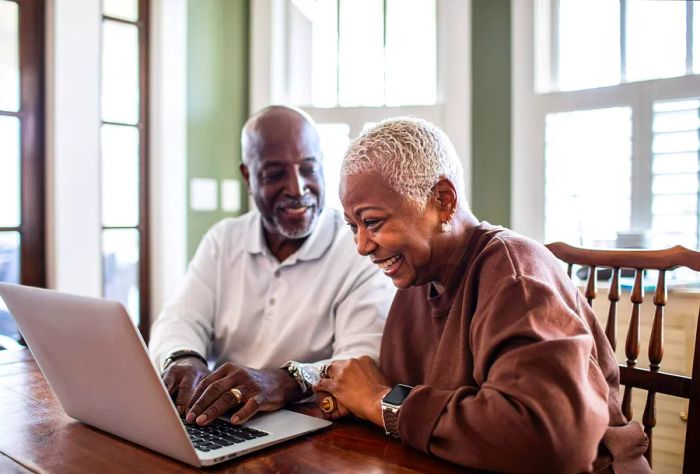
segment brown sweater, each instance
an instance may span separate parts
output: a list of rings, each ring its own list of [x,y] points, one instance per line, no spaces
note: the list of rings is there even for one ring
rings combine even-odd
[[[414,448],[471,468],[510,472],[576,472],[613,468],[617,472],[651,472],[642,454],[647,442],[639,423],[627,423],[620,409],[618,371],[614,354],[585,299],[562,270],[557,260],[544,246],[504,229],[483,223],[453,253],[446,271],[445,289],[439,296],[432,284],[398,291],[389,314],[381,347],[380,368],[391,382],[415,386],[399,413],[399,432],[403,441]]]

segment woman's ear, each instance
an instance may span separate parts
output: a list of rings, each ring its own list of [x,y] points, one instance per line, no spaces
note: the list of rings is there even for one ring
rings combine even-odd
[[[451,220],[456,210],[458,202],[458,197],[456,189],[451,181],[446,178],[441,178],[434,186],[434,192],[438,205],[441,221],[445,222]]]

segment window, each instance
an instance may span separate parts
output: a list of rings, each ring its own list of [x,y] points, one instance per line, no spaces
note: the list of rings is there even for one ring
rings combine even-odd
[[[103,0],[102,42],[101,135],[103,291],[105,297],[122,303],[147,339],[149,324],[148,214],[148,163],[147,159],[148,141],[148,90],[148,0]]]
[[[44,107],[43,87],[44,65],[43,60],[44,2],[40,0],[0,0],[0,281],[41,287],[46,286],[44,208]],[[14,341],[20,337],[16,327],[4,303],[0,299],[0,340],[1,345],[9,345],[7,338]]]
[[[322,142],[328,206],[341,208],[337,194],[340,162],[349,142],[369,125],[390,117],[409,115],[426,119],[442,127],[451,138],[465,165],[465,173],[469,172],[469,125],[468,68],[469,30],[463,27],[470,22],[468,2],[439,2],[435,0],[285,0],[285,2],[252,2],[253,12],[251,110],[255,111],[271,103],[289,103],[305,109],[317,122]],[[271,71],[268,64],[256,64],[257,58],[273,57]],[[265,44],[271,44],[270,51],[258,49]]]
[[[340,162],[351,137],[355,136],[370,123],[377,122],[386,116],[402,115],[401,108],[407,106],[436,107],[437,97],[436,0],[287,0],[288,41],[286,47],[288,85],[287,94],[290,102],[306,109],[318,121],[324,155],[324,172],[328,190],[326,202],[329,207],[342,208],[337,194]],[[362,109],[361,117],[356,113]]]
[[[524,5],[514,4],[514,166],[513,221],[515,229],[544,241],[565,240],[572,244],[627,247],[662,247],[678,243],[700,249],[698,238],[698,98],[700,94],[700,50],[700,11],[695,2],[675,2],[648,0],[541,0]]]

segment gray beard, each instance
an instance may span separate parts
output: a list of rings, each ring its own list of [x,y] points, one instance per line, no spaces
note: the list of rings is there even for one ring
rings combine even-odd
[[[275,216],[273,219],[273,223],[274,231],[280,235],[288,239],[295,240],[307,237],[312,233],[318,221],[319,213],[315,212],[309,224],[306,228],[299,228],[289,229],[284,227]]]

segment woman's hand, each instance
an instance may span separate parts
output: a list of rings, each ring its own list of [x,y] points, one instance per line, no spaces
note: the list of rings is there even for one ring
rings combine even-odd
[[[383,423],[381,404],[381,400],[390,390],[389,382],[379,370],[373,359],[365,355],[356,359],[334,361],[328,365],[325,371],[327,377],[321,379],[314,389],[318,394],[319,402],[323,403],[324,392],[331,394],[335,399],[340,416],[342,416],[342,410],[348,410],[358,417],[368,420],[382,427]]]

